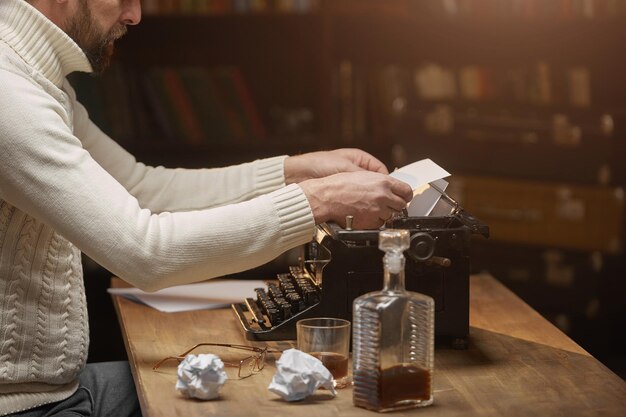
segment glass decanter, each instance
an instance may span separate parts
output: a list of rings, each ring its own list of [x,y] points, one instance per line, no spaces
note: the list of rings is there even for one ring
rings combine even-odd
[[[426,295],[405,290],[405,258],[403,253],[410,245],[409,230],[386,229],[379,233],[379,248],[386,253],[383,259],[384,269],[384,288],[380,291],[370,292],[355,299],[353,305],[353,405],[381,412],[431,405],[433,401],[432,381],[434,366],[434,300]]]

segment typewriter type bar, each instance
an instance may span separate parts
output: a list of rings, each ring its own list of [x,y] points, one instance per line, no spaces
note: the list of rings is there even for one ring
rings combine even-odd
[[[277,274],[276,280],[268,283],[266,288],[255,288],[256,298],[246,298],[245,303],[233,304],[232,306],[244,329],[249,340],[275,340],[292,338],[295,320],[299,320],[300,316],[320,301],[320,290],[312,278],[305,270],[298,266],[291,266],[289,273]]]

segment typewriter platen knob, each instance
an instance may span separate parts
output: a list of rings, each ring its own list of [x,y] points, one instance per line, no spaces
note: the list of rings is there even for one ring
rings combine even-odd
[[[419,232],[412,235],[410,239],[410,246],[407,252],[410,257],[414,260],[418,262],[422,262],[426,261],[432,257],[434,253],[435,247],[435,240],[429,233]]]

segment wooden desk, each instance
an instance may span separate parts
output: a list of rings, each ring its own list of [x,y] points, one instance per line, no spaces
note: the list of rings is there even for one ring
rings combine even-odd
[[[463,351],[441,349],[436,351],[435,385],[435,404],[426,408],[393,413],[394,416],[557,416],[626,416],[626,383],[590,355],[491,276],[480,275],[471,277],[470,349]],[[123,333],[143,412],[144,417],[203,416],[211,415],[252,417],[259,416],[364,416],[376,413],[352,406],[352,388],[341,390],[333,400],[324,390],[302,402],[288,403],[266,389],[276,369],[271,361],[262,372],[247,379],[228,381],[222,390],[220,399],[206,402],[184,398],[174,388],[176,380],[175,363],[156,373],[151,366],[162,357],[177,354],[198,342],[248,343],[230,309],[212,310],[170,314],[164,313],[115,295],[114,301]],[[287,348],[290,342],[278,342],[274,347]],[[114,279],[113,286],[124,285],[120,280]]]

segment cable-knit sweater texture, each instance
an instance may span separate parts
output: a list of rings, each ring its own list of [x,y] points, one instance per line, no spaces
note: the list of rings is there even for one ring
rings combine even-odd
[[[24,0],[1,0],[0,5],[0,416],[66,398],[77,389],[77,378],[85,363],[88,346],[88,322],[81,264],[81,251],[115,274],[141,289],[150,290],[207,279],[257,266],[294,247],[308,242],[314,234],[314,222],[309,203],[298,185],[284,185],[284,156],[223,168],[191,170],[144,166],[95,126],[65,78],[73,71],[91,72],[91,66],[80,48],[61,30]]]

